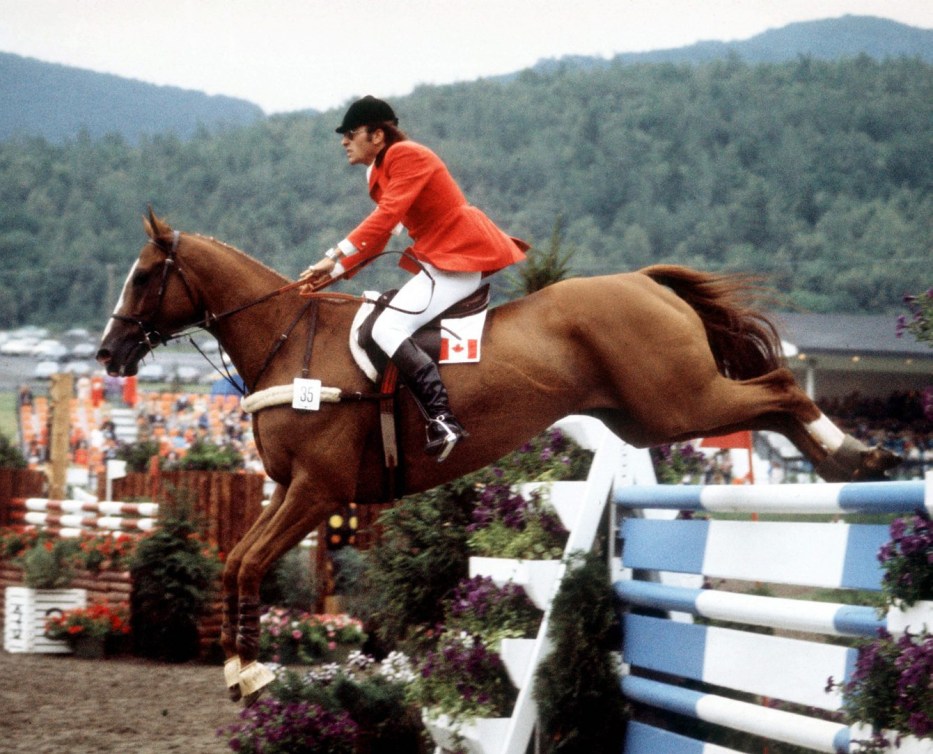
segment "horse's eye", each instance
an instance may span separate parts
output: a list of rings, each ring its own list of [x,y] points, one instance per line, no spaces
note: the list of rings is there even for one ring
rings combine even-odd
[[[133,275],[132,284],[139,287],[145,286],[148,282],[150,278],[150,273],[146,271],[140,271]]]

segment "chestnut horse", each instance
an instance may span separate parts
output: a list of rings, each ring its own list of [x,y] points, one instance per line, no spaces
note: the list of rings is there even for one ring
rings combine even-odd
[[[676,266],[653,266],[634,273],[563,281],[488,312],[481,363],[442,367],[454,409],[470,433],[444,464],[423,455],[423,418],[409,397],[399,400],[399,454],[405,459],[403,481],[408,493],[427,489],[493,462],[567,414],[595,415],[623,440],[642,447],[743,430],[770,430],[785,434],[828,480],[876,477],[898,460],[886,451],[868,448],[836,428],[796,384],[790,371],[781,367],[780,341],[768,318],[748,306],[753,287],[740,278],[707,274]],[[360,300],[327,293],[316,293],[316,327],[298,314],[307,303],[283,276],[230,246],[204,236],[178,233],[152,213],[143,221],[149,239],[133,264],[96,356],[111,375],[135,375],[141,358],[171,335],[191,326],[205,327],[218,339],[251,393],[292,383],[303,368],[311,342],[310,375],[344,394],[373,393],[374,387],[352,359],[348,346],[349,331]],[[253,413],[254,437],[266,471],[276,484],[269,506],[228,556],[223,575],[225,677],[232,699],[253,700],[272,676],[258,658],[260,580],[270,566],[338,508],[350,502],[382,502],[384,462],[375,401],[324,402],[317,411],[296,410],[289,405],[272,406]]]

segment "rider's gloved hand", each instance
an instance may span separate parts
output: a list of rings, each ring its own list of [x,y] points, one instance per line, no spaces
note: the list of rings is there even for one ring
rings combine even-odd
[[[335,256],[328,253],[323,259],[306,269],[300,276],[299,280],[307,280],[306,284],[299,287],[299,293],[303,295],[310,295],[313,291],[313,286],[318,283],[327,278],[332,278],[337,276],[343,272],[343,267],[337,260]]]

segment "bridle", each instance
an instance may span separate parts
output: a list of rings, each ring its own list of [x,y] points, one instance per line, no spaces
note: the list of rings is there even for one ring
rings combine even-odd
[[[154,310],[147,318],[124,315],[113,313],[109,318],[135,325],[140,329],[144,342],[150,351],[160,344],[164,344],[181,335],[172,335],[164,336],[153,325],[153,321],[160,314],[167,287],[170,270],[176,270],[181,279],[190,302],[197,309],[197,300],[192,287],[184,270],[178,263],[177,250],[181,234],[177,229],[173,234],[173,240],[171,246],[167,248],[152,239],[149,243],[166,253],[166,258],[164,262]],[[203,324],[197,326],[207,329],[214,318],[208,311]]]
[[[211,328],[219,321],[264,302],[286,292],[307,284],[300,279],[292,282],[250,301],[215,315],[205,308],[203,320],[191,322],[182,326],[176,334],[164,335],[154,327],[153,322],[160,313],[166,292],[170,272],[174,270],[178,273],[190,302],[196,311],[199,307],[198,300],[186,274],[178,260],[177,252],[181,236],[181,231],[173,230],[172,245],[168,247],[153,238],[148,242],[166,254],[163,266],[154,309],[148,317],[135,317],[114,313],[110,315],[112,319],[137,326],[142,334],[142,341],[151,353],[156,347],[187,336],[191,328],[202,329],[211,332]],[[276,339],[259,372],[259,377],[263,374],[282,345],[308,310],[312,310],[312,325],[309,331],[309,343],[306,355],[306,363],[310,356],[310,345],[316,319],[316,297],[309,297],[285,331]],[[314,284],[312,290],[316,292],[344,277],[347,271],[339,275]],[[432,297],[435,283],[428,271],[406,251],[400,253],[414,260],[431,279]],[[337,293],[328,293],[323,295],[362,301],[360,297]],[[192,344],[212,366],[216,367],[194,340],[189,338]],[[230,376],[224,365],[228,380],[243,394],[242,390]],[[365,261],[364,265],[383,255],[396,252],[384,252]],[[383,307],[406,312],[388,303],[382,303]]]
[[[182,326],[177,333],[164,335],[156,329],[153,323],[161,312],[170,272],[176,271],[182,282],[189,300],[197,312],[199,307],[198,299],[184,269],[179,263],[177,253],[181,235],[180,231],[174,230],[172,244],[169,248],[153,239],[148,242],[166,253],[154,307],[150,315],[136,317],[114,313],[109,318],[137,326],[142,334],[142,341],[150,352],[158,346],[190,335],[190,329],[201,329],[211,332],[211,328],[219,321],[264,302],[274,297],[305,284],[302,280],[292,282],[250,301],[216,315],[205,308],[203,320],[197,320]],[[317,303],[317,299],[309,298],[283,334],[275,341],[260,370],[259,377],[264,372],[284,342],[307,311]],[[196,343],[189,337],[190,342],[217,371],[221,371]],[[226,378],[240,393],[244,392],[232,378],[224,361],[223,369],[227,374]],[[315,285],[315,290],[322,288],[339,278],[334,278]]]

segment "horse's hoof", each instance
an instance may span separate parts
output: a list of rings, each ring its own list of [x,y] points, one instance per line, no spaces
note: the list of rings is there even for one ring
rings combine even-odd
[[[276,679],[274,673],[260,662],[254,661],[241,667],[239,677],[239,689],[241,690],[244,706],[248,707],[255,703],[267,685]]]
[[[224,664],[224,673],[225,681],[231,701],[238,702],[242,696],[242,692],[240,686],[240,662],[239,657],[235,656],[226,660]]]
[[[885,449],[875,446],[863,455],[860,467],[852,477],[856,481],[884,480],[888,478],[887,471],[900,465],[904,461],[901,457]]]
[[[870,448],[847,434],[841,446],[815,466],[815,470],[826,482],[864,481],[883,480],[887,478],[886,471],[900,464],[903,460],[893,453],[880,447]]]

